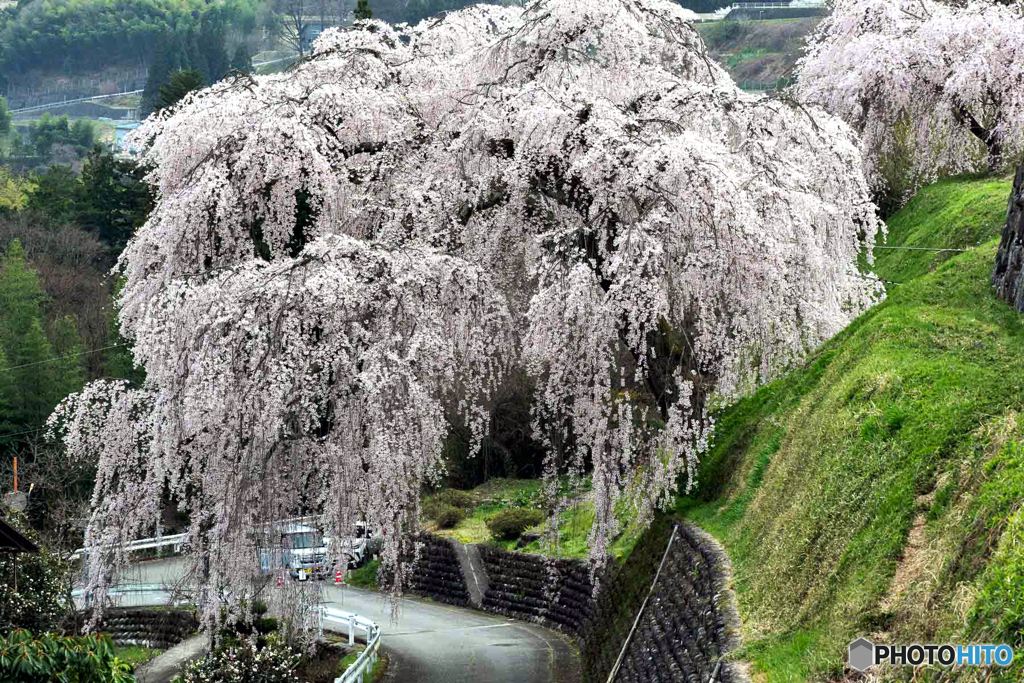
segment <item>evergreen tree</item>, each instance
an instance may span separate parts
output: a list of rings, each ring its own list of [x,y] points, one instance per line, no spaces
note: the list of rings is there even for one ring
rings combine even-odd
[[[29,195],[27,204],[28,208],[44,214],[57,224],[71,221],[74,215],[78,181],[76,176],[71,167],[67,165],[55,164],[50,167],[47,173],[35,179],[35,187]]]
[[[354,16],[356,21],[371,19],[373,13],[371,8],[370,8],[368,0],[358,0],[357,5],[354,11]]]
[[[5,414],[0,418],[5,434],[12,435],[42,426],[57,403],[66,395],[81,388],[83,377],[79,359],[77,372],[71,364],[60,365],[60,361],[55,362],[55,355],[42,325],[42,307],[45,297],[36,272],[28,263],[25,252],[19,241],[15,238],[0,261],[0,346],[3,350],[12,394]],[[16,436],[4,436],[0,433],[0,443],[10,446],[17,440]]]
[[[191,70],[199,72],[202,76],[204,80],[209,72],[209,63],[200,47],[198,35],[194,28],[189,28],[185,38],[185,60],[180,70]]]
[[[173,33],[165,33],[158,37],[154,53],[154,58],[148,72],[146,84],[140,106],[140,112],[143,117],[147,116],[155,110],[155,104],[159,96],[159,90],[173,72],[182,68],[184,59],[182,43],[179,37]]]
[[[174,105],[192,91],[201,89],[204,85],[203,75],[199,70],[191,69],[173,72],[165,84],[161,86],[155,109],[158,111]]]
[[[5,137],[10,131],[11,117],[7,107],[6,100],[0,95],[0,137]]]
[[[152,206],[153,198],[149,185],[144,181],[145,170],[130,159],[119,159],[97,146],[90,155],[81,173],[75,205],[75,221],[84,228],[112,247],[118,254],[135,230],[144,223]]]
[[[253,73],[252,59],[246,45],[243,43],[238,45],[231,61],[231,69],[244,73]]]
[[[227,73],[231,66],[225,45],[225,29],[223,19],[217,9],[211,9],[203,14],[201,28],[197,39],[199,49],[205,61],[205,71],[202,72],[206,83],[216,83]]]

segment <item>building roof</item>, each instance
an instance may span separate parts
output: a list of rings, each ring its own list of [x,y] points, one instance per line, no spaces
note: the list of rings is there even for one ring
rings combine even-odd
[[[0,551],[27,552],[38,552],[38,547],[26,538],[19,532],[0,518]]]

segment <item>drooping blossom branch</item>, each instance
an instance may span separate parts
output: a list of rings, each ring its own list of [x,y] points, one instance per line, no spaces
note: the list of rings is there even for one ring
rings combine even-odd
[[[798,62],[796,97],[839,115],[861,133],[868,173],[874,183],[881,181],[876,172],[881,159],[897,150],[897,132],[907,130],[911,173],[926,182],[940,174],[993,169],[1024,151],[1024,5],[976,0],[960,5],[932,0],[837,0],[831,14],[821,22],[809,42],[807,54]]]
[[[122,255],[121,327],[146,370],[147,438],[132,452],[124,423],[93,414],[92,403],[75,398],[59,411],[60,419],[102,424],[125,449],[105,449],[106,469],[137,456],[148,466],[132,488],[127,480],[98,487],[91,533],[102,537],[112,516],[98,511],[157,494],[149,482],[164,481],[189,510],[204,611],[212,619],[221,604],[245,597],[220,588],[255,571],[256,551],[274,520],[309,513],[337,536],[359,519],[384,532],[384,572],[401,592],[411,532],[417,530],[420,485],[438,473],[450,414],[469,426],[474,449],[484,436],[493,395],[512,369],[527,369],[535,383],[534,427],[548,454],[546,477],[592,468],[597,512],[591,540],[595,563],[616,531],[619,500],[642,521],[692,479],[713,427],[711,410],[791,366],[881,296],[880,285],[857,271],[856,259],[878,227],[852,129],[821,111],[745,96],[710,59],[687,11],[666,0],[539,0],[526,8],[477,6],[401,31],[379,22],[323,34],[309,59],[287,73],[221,82],[146,122],[137,133],[160,195],[156,210]]]

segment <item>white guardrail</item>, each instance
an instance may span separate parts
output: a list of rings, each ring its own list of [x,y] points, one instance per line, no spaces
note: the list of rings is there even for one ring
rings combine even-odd
[[[188,536],[187,532],[182,534],[166,535],[150,538],[138,539],[125,545],[125,550],[132,551],[169,546],[173,546],[173,552],[180,552]],[[317,520],[313,515],[279,520],[274,524],[287,524],[291,523],[302,524]],[[87,548],[79,548],[69,555],[69,560],[87,553]]]
[[[353,613],[322,606],[318,609],[320,622],[319,629],[321,637],[323,630],[323,621],[328,620],[348,625],[348,643],[352,645],[355,641],[355,631],[358,627],[366,633],[366,648],[352,665],[351,664],[343,675],[335,679],[335,683],[363,683],[378,658],[381,641],[381,627],[371,620]]]

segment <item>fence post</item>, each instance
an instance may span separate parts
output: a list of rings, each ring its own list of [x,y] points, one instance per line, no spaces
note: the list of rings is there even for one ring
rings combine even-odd
[[[350,645],[354,644],[354,639],[355,617],[350,615],[349,622],[349,643]]]

